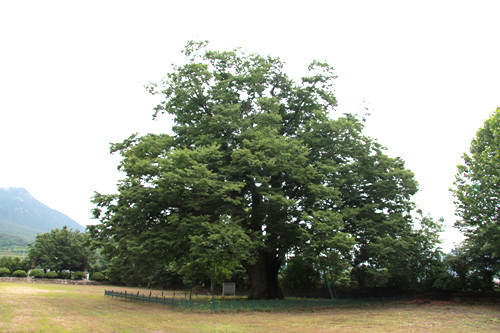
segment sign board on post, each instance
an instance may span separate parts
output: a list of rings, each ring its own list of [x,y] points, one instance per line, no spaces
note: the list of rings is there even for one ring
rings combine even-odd
[[[223,283],[223,287],[222,296],[229,295],[235,295],[235,283]]]

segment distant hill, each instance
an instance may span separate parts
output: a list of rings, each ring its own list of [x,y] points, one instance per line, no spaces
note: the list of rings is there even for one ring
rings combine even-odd
[[[50,232],[52,229],[61,228],[66,225],[69,229],[85,231],[85,228],[67,216],[49,207],[32,197],[28,191],[22,188],[0,188],[0,247],[2,240],[13,238],[7,236],[16,236],[26,240],[26,243],[33,241],[38,233]],[[15,242],[19,244],[19,239]]]

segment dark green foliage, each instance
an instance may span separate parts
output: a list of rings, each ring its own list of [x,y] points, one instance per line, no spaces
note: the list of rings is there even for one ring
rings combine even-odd
[[[314,267],[312,262],[302,257],[293,257],[288,260],[281,273],[283,286],[288,292],[296,290],[304,290],[317,288],[320,286],[322,277],[319,271]]]
[[[29,276],[36,278],[43,278],[44,276],[44,272],[41,270],[33,269],[35,270],[31,270]]]
[[[188,287],[192,285],[189,278],[185,279],[180,272],[180,268],[173,265],[159,267],[152,273],[150,281],[150,285],[158,288],[165,289],[169,288],[174,289],[184,285]],[[186,272],[190,278],[193,275]]]
[[[185,280],[189,279],[193,260],[199,274],[191,279],[207,280],[213,258],[220,264],[218,274],[230,277],[232,270],[243,266],[249,279],[249,298],[282,298],[278,275],[287,255],[293,254],[304,259],[318,271],[327,269],[336,278],[344,275],[350,264],[377,272],[390,271],[388,283],[396,284],[404,278],[404,288],[411,288],[415,280],[405,278],[418,249],[413,244],[417,238],[410,212],[414,207],[409,198],[417,191],[417,183],[401,159],[387,157],[384,147],[363,134],[364,120],[349,114],[334,118],[329,115],[336,105],[333,86],[335,76],[330,65],[314,61],[308,68],[308,73],[298,83],[283,73],[283,63],[280,59],[235,51],[219,52],[207,50],[206,43],[189,42],[184,51],[188,63],[173,68],[161,84],[150,84],[149,91],[165,98],[155,109],[154,118],[166,113],[174,117],[173,135],[133,135],[123,142],[112,145],[111,151],[123,156],[119,168],[127,176],[119,185],[117,194],[105,195],[96,192],[94,216],[102,223],[89,228],[96,247],[101,247],[110,260],[107,272],[110,279],[128,283],[141,281],[150,285],[152,276],[166,267],[178,267]]]
[[[29,258],[35,261],[36,265],[45,269],[61,272],[63,270],[75,271],[85,269],[88,265],[89,261],[92,256],[88,241],[88,235],[79,231],[74,231],[65,227],[61,229],[56,229],[51,232],[37,235],[35,242],[29,246]]]
[[[495,272],[486,268],[488,265],[488,259],[485,260],[481,253],[475,252],[477,248],[476,246],[469,247],[466,241],[452,251],[443,261],[447,273],[441,275],[441,279],[435,286],[446,290],[469,291],[490,291],[494,289],[494,280]]]
[[[136,262],[132,262],[128,259],[122,260],[118,258],[112,258],[108,263],[104,272],[107,278],[111,283],[118,284],[123,284],[131,286],[141,286],[151,288],[153,287],[162,289],[179,287],[183,285],[183,282],[188,281],[188,279],[184,280],[183,276],[179,271],[181,267],[172,264],[170,265],[162,265],[160,261],[151,258],[147,262],[149,267],[144,267],[143,265]],[[133,270],[137,267],[143,268],[143,270]],[[188,271],[189,278],[192,274]],[[188,287],[190,283],[186,282]]]
[[[13,272],[12,275],[14,277],[22,278],[27,277],[27,275],[26,271],[22,270],[17,270]]]
[[[49,271],[45,273],[45,278],[51,279],[55,279],[58,278],[58,273],[54,271]]]
[[[84,272],[80,271],[75,271],[72,276],[72,279],[75,280],[81,280],[85,278],[86,276],[86,274]]]
[[[363,233],[360,239],[365,239],[355,255],[351,272],[352,286],[361,289],[388,288],[402,290],[419,290],[431,288],[440,274],[443,254],[438,247],[441,242],[438,235],[442,230],[443,220],[435,221],[431,217],[425,216],[419,211],[417,219],[407,215],[399,216],[399,221],[395,219],[390,223],[386,222],[378,225],[382,230],[375,229],[376,224],[358,230]]]
[[[145,285],[145,281],[146,276],[143,275],[139,276],[135,274],[134,267],[130,261],[124,258],[124,260],[118,259],[120,258],[112,257],[109,261],[106,268],[105,273],[111,283],[116,284],[123,284],[133,286]],[[154,270],[154,266],[150,266],[151,270]]]
[[[96,281],[101,281],[105,280],[105,276],[104,274],[100,272],[97,272],[93,274],[90,279]]]
[[[71,279],[71,273],[66,271],[63,271],[59,273],[59,277],[62,279]]]
[[[454,183],[455,187],[452,190],[456,199],[456,214],[460,219],[456,222],[455,227],[460,229],[466,237],[466,242],[456,251],[467,257],[468,266],[475,282],[469,281],[478,289],[491,289],[493,285],[493,276],[500,275],[500,147],[500,106],[490,118],[485,121],[484,127],[479,129],[471,144],[470,154],[463,154],[464,164],[458,166],[458,172]]]
[[[203,257],[183,265],[178,272],[183,278],[184,285],[190,285],[201,286],[207,288],[211,288],[213,276],[214,262],[214,258],[203,258]],[[240,264],[235,260],[223,260],[215,258],[215,275],[216,285],[220,285],[222,282],[226,282],[231,280],[233,273],[242,268]]]
[[[22,270],[27,271],[30,269],[31,265],[28,259],[24,259],[17,257],[0,257],[0,267],[4,267],[10,269],[11,272],[18,270]]]
[[[89,271],[96,272],[96,271],[103,272],[107,267],[108,262],[107,258],[102,255],[101,251],[102,250],[98,248],[94,250],[91,250],[91,254],[89,258],[88,263],[89,266],[87,267]],[[89,249],[91,249],[90,242],[88,243]]]
[[[2,277],[9,276],[11,272],[8,268],[0,268],[0,277]]]
[[[0,248],[5,247],[15,247],[13,246],[22,247],[27,247],[30,240],[27,238],[19,236],[11,235],[3,233],[0,233]]]

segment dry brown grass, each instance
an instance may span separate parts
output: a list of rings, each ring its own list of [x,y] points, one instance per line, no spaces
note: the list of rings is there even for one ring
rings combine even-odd
[[[1,283],[0,288],[0,332],[7,332],[309,332],[493,332],[500,332],[500,306],[472,305],[448,303],[403,304],[356,308],[341,308],[311,312],[290,312],[270,313],[266,312],[244,313],[190,313],[175,311],[163,306],[135,303],[104,297],[104,286],[45,285],[8,283]]]

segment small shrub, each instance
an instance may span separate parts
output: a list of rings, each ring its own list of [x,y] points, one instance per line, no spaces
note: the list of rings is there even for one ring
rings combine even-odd
[[[60,278],[63,279],[71,279],[71,273],[66,271],[62,271],[60,274]]]
[[[73,273],[73,279],[76,280],[81,280],[85,278],[86,276],[86,274],[80,271],[77,271]]]
[[[10,275],[11,271],[7,268],[0,268],[0,277],[6,276]]]
[[[53,271],[50,271],[45,274],[45,278],[52,279],[54,279],[58,277],[58,276],[57,272]]]
[[[26,271],[22,270],[17,270],[12,273],[13,278],[14,277],[17,277],[22,278],[27,277],[27,275]]]
[[[105,278],[104,274],[100,272],[97,272],[92,275],[91,280],[97,281],[101,281],[105,280]]]
[[[44,274],[42,270],[40,270],[34,269],[36,270],[32,270],[29,275],[35,278],[43,278],[44,276]]]

